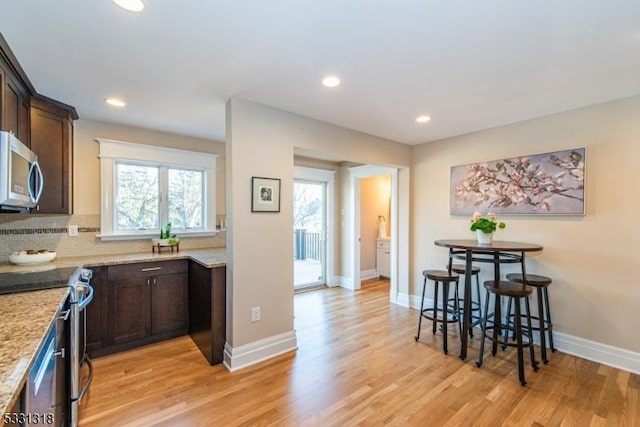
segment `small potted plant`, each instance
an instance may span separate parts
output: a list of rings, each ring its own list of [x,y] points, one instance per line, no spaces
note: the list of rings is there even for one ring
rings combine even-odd
[[[490,244],[492,241],[492,234],[498,229],[504,229],[507,225],[503,222],[499,222],[494,212],[490,212],[484,217],[480,212],[476,212],[472,215],[470,230],[475,231],[477,235],[478,243],[483,244]]]
[[[169,246],[177,244],[178,240],[175,234],[172,237],[171,232],[172,225],[171,222],[168,222],[164,229],[160,229],[160,237],[157,239],[152,239],[154,245]]]

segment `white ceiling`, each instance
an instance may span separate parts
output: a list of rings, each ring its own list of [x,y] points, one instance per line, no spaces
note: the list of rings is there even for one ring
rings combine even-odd
[[[233,96],[408,144],[417,144],[619,98],[640,94],[640,0],[327,0],[179,0],[146,0],[147,10],[140,15],[121,10],[108,0],[1,0],[0,5],[0,28],[38,92],[76,107],[80,117],[113,122],[220,140],[225,140],[224,103]],[[335,73],[344,82],[336,89],[323,88],[320,81],[327,73]],[[120,96],[130,104],[122,111],[103,104],[106,96]],[[414,121],[417,114],[431,115],[431,123],[419,125]]]

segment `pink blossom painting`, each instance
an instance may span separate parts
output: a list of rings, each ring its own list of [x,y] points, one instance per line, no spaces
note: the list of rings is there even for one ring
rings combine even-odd
[[[500,214],[549,214],[584,215],[585,152],[584,148],[560,151],[451,167],[450,183],[450,214],[467,216],[476,211],[490,211]]]

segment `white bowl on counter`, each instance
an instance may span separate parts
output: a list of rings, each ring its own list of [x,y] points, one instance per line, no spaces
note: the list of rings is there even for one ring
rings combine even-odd
[[[48,262],[53,261],[56,257],[57,253],[53,251],[31,254],[16,252],[9,255],[9,262],[13,264],[20,265],[39,264]]]

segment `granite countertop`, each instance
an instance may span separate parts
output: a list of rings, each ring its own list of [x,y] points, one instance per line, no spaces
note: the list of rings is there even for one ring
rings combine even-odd
[[[126,254],[102,255],[94,255],[79,257],[61,257],[47,263],[32,265],[22,265],[0,264],[0,273],[7,272],[18,272],[41,271],[49,269],[62,267],[85,266],[85,267],[114,265],[132,263],[158,261],[180,259],[190,259],[206,267],[210,268],[226,265],[226,248],[211,248],[207,249],[182,250],[178,252],[165,251],[159,254],[150,252]]]
[[[68,287],[0,295],[0,415],[10,410],[28,376],[28,372],[41,345],[55,318],[56,312],[67,297]],[[0,272],[20,272],[43,271],[55,268],[81,266],[87,267],[180,259],[189,259],[209,268],[226,265],[226,248],[186,250],[172,253],[167,251],[160,254],[142,253],[115,255],[101,255],[81,257],[62,257],[46,264],[20,266],[8,264],[0,264]]]
[[[0,323],[0,413],[4,414],[7,410],[11,409],[18,396],[18,392],[26,382],[29,370],[42,344],[44,339],[55,319],[56,313],[68,295],[68,287],[0,295],[0,311],[2,315]]]

